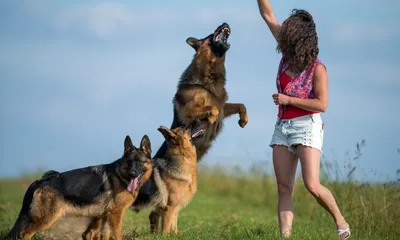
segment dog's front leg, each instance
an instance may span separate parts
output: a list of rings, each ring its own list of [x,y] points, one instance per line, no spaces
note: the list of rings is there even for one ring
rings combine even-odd
[[[175,208],[175,210],[173,214],[173,217],[171,225],[171,231],[175,233],[176,234],[178,234],[178,219],[179,211],[181,211],[177,208]]]
[[[149,216],[150,224],[150,231],[153,233],[158,233],[159,229],[159,221],[160,215],[158,211],[157,210],[153,210],[150,214]]]
[[[108,219],[107,215],[103,215],[102,217],[101,224],[101,229],[95,233],[94,237],[96,237],[93,239],[92,237],[92,240],[108,240],[110,239],[110,230],[108,224],[107,217]]]
[[[171,207],[169,206],[165,208],[162,213],[162,231],[165,235],[166,234],[170,233],[172,225],[172,223],[174,216],[175,207]]]
[[[240,127],[244,128],[245,126],[248,122],[248,117],[247,110],[244,104],[238,103],[225,103],[224,108],[224,118],[228,117],[234,114],[239,114],[240,119],[239,120],[238,122]]]
[[[123,210],[119,209],[111,212],[108,217],[108,223],[110,227],[112,235],[114,240],[122,240],[122,222]]]
[[[109,238],[109,231],[106,225],[107,221],[107,215],[102,215],[104,216],[93,217],[87,228],[83,234],[82,235],[82,239],[85,240],[108,240]]]
[[[101,217],[93,217],[90,223],[85,231],[82,235],[82,239],[85,240],[100,240],[100,233],[102,222],[102,221]]]

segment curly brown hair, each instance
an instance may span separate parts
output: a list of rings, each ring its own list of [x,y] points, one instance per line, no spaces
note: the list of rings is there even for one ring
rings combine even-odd
[[[319,53],[318,42],[318,38],[316,30],[316,26],[310,13],[304,10],[293,9],[291,15],[281,24],[278,41],[277,51],[282,54],[284,59],[288,62],[290,70],[296,73],[299,73],[310,68],[315,61]]]

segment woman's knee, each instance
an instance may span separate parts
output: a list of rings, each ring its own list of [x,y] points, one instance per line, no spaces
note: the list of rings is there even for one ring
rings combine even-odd
[[[294,187],[289,185],[283,184],[278,184],[278,192],[279,196],[283,197],[288,196],[290,196],[291,197],[293,193],[294,188],[292,188]]]
[[[305,182],[305,186],[308,191],[315,197],[319,197],[319,191],[321,186],[319,182],[317,181],[313,182]]]

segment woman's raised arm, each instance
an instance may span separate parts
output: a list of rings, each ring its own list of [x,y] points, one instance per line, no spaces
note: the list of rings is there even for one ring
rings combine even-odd
[[[276,18],[271,6],[269,2],[269,0],[257,0],[260,13],[263,19],[264,19],[268,26],[272,34],[277,41],[280,27],[280,25]]]

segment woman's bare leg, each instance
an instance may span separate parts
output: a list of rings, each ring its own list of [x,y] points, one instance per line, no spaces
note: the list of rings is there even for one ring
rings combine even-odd
[[[343,229],[349,227],[342,215],[332,194],[327,188],[320,184],[320,150],[309,147],[304,147],[303,145],[299,145],[296,149],[296,155],[299,157],[301,164],[303,180],[306,188],[315,198],[319,204],[323,207],[330,213],[339,229]],[[341,237],[346,237],[349,233],[344,233]]]
[[[276,177],[278,189],[278,216],[280,228],[281,235],[284,237],[289,237],[291,234],[292,224],[294,216],[294,206],[293,199],[294,183],[297,165],[298,161],[296,156],[288,150],[287,146],[275,145],[273,147],[273,161],[274,169]]]

